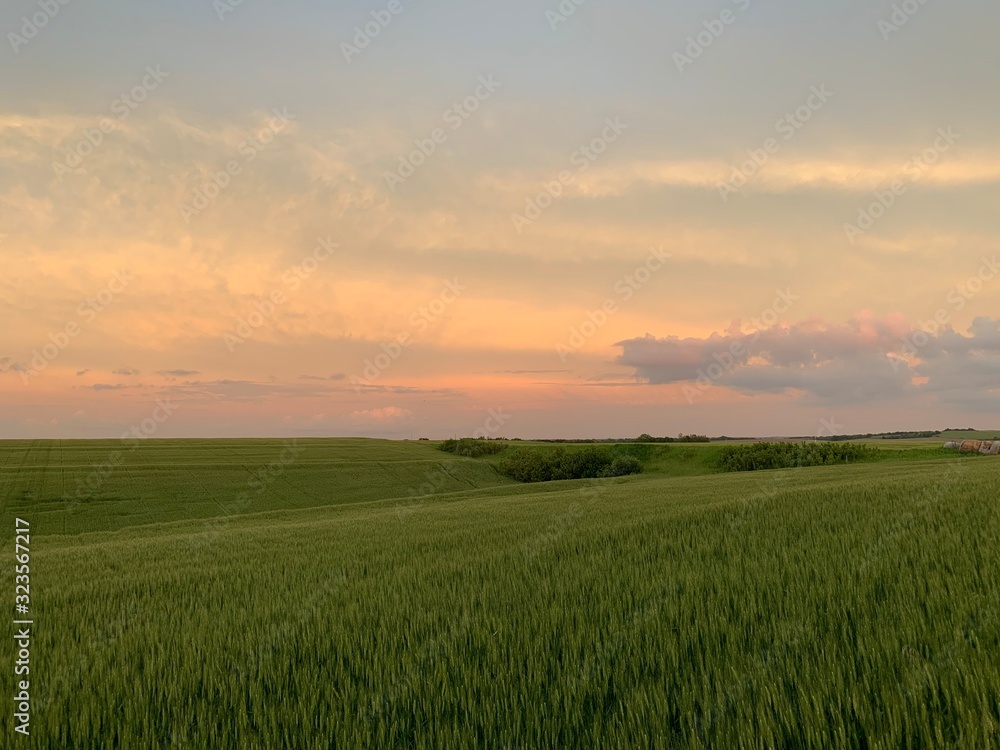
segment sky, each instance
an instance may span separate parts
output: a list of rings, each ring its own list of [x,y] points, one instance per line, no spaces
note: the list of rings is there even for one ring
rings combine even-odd
[[[995,96],[1000,8],[993,0],[862,0],[562,1],[380,0],[351,4],[214,0],[11,0],[0,15],[0,438],[116,437],[136,429],[144,436],[621,437],[641,434],[800,435],[1000,425],[1000,229],[1000,100]]]

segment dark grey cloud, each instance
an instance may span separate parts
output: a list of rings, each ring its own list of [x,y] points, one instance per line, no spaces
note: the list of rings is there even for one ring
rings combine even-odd
[[[124,376],[132,376],[140,374],[140,370],[132,368],[124,367],[112,371],[112,374]]]
[[[157,374],[169,377],[192,377],[201,373],[198,371],[182,369],[174,369],[172,370],[165,370],[157,371]]]
[[[127,388],[128,386],[124,384],[112,384],[98,383],[92,385],[91,388],[96,391],[115,390],[121,390]]]
[[[940,402],[971,410],[996,404],[1000,393],[1000,320],[978,317],[964,334],[947,327],[932,333],[913,328],[897,317],[875,318],[861,316],[842,326],[812,320],[790,326],[777,325],[746,334],[734,326],[726,332],[703,338],[654,337],[650,335],[618,342],[623,351],[617,362],[635,369],[635,377],[650,384],[688,383],[701,392],[715,383],[748,394],[798,393],[815,402],[831,405],[850,405],[932,393]]]
[[[13,360],[9,357],[0,358],[0,373],[7,372],[27,372],[29,369],[27,365]]]
[[[920,362],[913,367],[917,375],[928,380],[920,389],[933,394],[943,403],[969,411],[997,411],[1000,406],[1000,319],[977,317],[969,328],[969,336],[962,335],[949,328],[932,337],[919,350]],[[920,337],[912,343],[919,344],[924,340]]]

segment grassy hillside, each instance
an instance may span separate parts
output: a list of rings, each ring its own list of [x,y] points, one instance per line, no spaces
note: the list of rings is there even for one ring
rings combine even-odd
[[[244,514],[396,499],[416,502],[417,498],[518,484],[496,472],[498,454],[472,460],[436,450],[437,442],[351,439],[263,440],[36,441],[0,441],[0,516],[6,524],[20,508],[31,507],[36,534],[69,534],[116,529],[174,520],[224,518]],[[644,473],[666,477],[702,476],[720,471],[720,457],[727,444],[623,444],[614,447],[642,459]],[[875,441],[880,461],[952,460],[956,456],[938,441],[928,443]],[[586,445],[518,442],[517,447],[545,451],[586,449]],[[978,456],[963,456],[964,460],[978,460]]]
[[[279,509],[292,509],[416,496],[512,483],[487,464],[444,454],[425,442],[401,442],[355,439],[323,440],[246,440],[56,441],[0,441],[0,504],[5,522],[21,507],[30,507],[36,533],[74,533],[193,518],[210,518]]]
[[[344,503],[377,491],[354,486],[319,459],[312,469],[334,485],[321,497],[309,472],[280,474],[262,493],[255,508],[277,508],[224,521],[201,518],[72,536],[34,536],[32,572],[37,684],[32,747],[532,747],[802,747],[992,747],[1000,743],[1000,544],[1000,464],[986,460],[921,461],[671,478],[650,473],[622,479],[461,489],[444,495],[409,498],[394,481],[385,486],[388,500]],[[412,476],[443,460],[425,445],[366,443],[315,448],[349,473],[357,463],[419,465]],[[156,493],[167,463],[149,453],[128,475],[166,519],[186,515],[198,501]],[[198,444],[175,446],[198,481],[212,482],[211,458],[230,455],[228,473],[248,464],[257,446]],[[17,502],[28,519],[46,519],[44,494]],[[291,511],[301,486],[328,502]],[[37,444],[20,459],[43,465]],[[489,462],[465,460],[463,466],[489,468]],[[212,484],[187,491],[210,494]]]

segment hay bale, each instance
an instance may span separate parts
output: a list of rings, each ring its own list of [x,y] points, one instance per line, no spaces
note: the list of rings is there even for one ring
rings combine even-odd
[[[983,455],[1000,455],[1000,441],[989,441],[967,440],[965,441],[948,441],[943,445],[947,449],[958,450],[963,453],[979,453]]]

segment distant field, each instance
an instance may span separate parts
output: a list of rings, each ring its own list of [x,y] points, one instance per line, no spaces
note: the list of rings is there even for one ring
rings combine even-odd
[[[973,430],[967,431],[949,430],[941,433],[941,440],[1000,440],[1000,430],[984,431],[979,431]]]
[[[148,440],[125,444],[115,440],[71,441],[0,441],[0,501],[5,519],[25,504],[31,507],[37,533],[78,534],[167,521],[217,517],[428,495],[517,484],[495,471],[496,456],[472,461],[436,450],[437,442],[348,439],[306,440]],[[694,444],[650,444],[631,447],[643,458],[645,472],[669,477],[696,476],[715,473],[720,453],[728,443]],[[888,460],[922,460],[954,457],[938,440],[927,443],[900,441],[870,441],[879,448],[901,452],[884,458]],[[557,450],[559,444],[522,442],[511,445],[542,450]],[[583,444],[565,444],[565,450],[582,450]]]
[[[167,521],[361,502],[513,483],[496,473],[489,464],[464,460],[435,450],[429,443],[333,439],[327,440],[169,440],[135,441],[124,446],[121,441],[0,441],[0,500],[7,515],[25,505],[31,508],[37,533],[76,533]]]
[[[713,445],[651,445],[646,474],[616,479],[519,485],[496,475],[490,459],[458,459],[419,442],[310,440],[281,473],[263,471],[290,449],[280,441],[150,441],[133,450],[88,501],[63,499],[118,445],[112,442],[0,443],[0,501],[7,525],[16,513],[31,521],[37,695],[30,747],[563,748],[981,748],[1000,747],[1000,459],[955,454],[935,446],[901,448],[881,463],[728,474],[710,473]],[[9,711],[0,730],[11,736]]]

